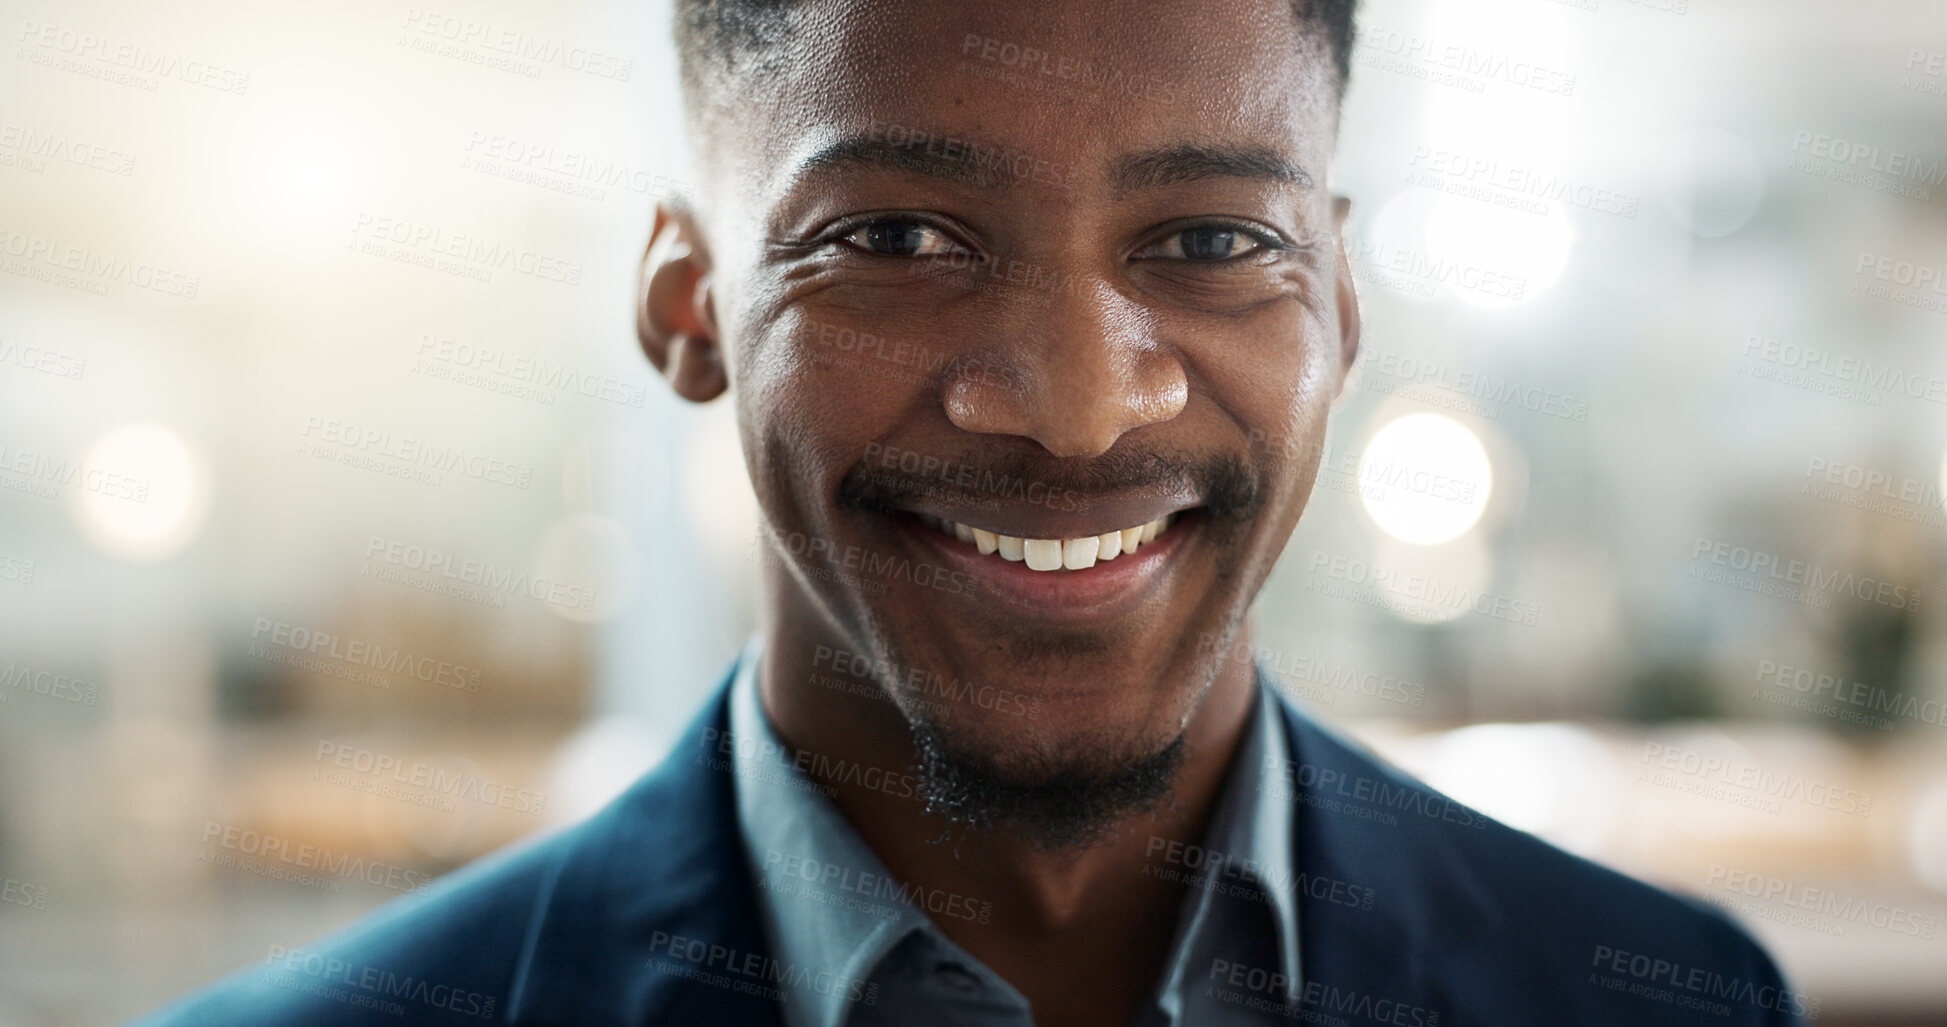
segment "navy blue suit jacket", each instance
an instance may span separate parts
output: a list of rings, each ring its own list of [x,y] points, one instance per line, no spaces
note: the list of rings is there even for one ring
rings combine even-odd
[[[737,821],[730,774],[713,744],[727,729],[727,680],[664,762],[604,810],[579,825],[482,860],[384,908],[335,937],[292,951],[280,951],[143,1022],[159,1025],[640,1024],[781,1024],[773,988],[782,969],[768,953]],[[1284,705],[1295,762],[1294,879],[1349,882],[1372,890],[1369,909],[1300,891],[1304,1020],[1415,1027],[1497,1025],[1787,1024],[1806,1012],[1806,999],[1786,989],[1766,954],[1722,914],[1605,869],[1485,818],[1377,761]]]

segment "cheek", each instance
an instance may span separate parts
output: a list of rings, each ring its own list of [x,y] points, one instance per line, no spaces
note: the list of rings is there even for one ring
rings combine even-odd
[[[894,351],[870,333],[796,316],[752,338],[736,352],[739,380],[735,395],[746,454],[750,457],[753,484],[766,511],[778,522],[786,505],[801,504],[808,508],[800,519],[821,520],[820,510],[845,472],[868,452],[867,445],[886,436],[925,394],[914,370],[880,355]]]

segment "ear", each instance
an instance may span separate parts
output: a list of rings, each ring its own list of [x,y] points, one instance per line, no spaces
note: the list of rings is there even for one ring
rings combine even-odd
[[[1333,199],[1334,237],[1338,246],[1338,263],[1336,287],[1336,298],[1339,322],[1341,353],[1341,378],[1339,392],[1343,393],[1344,384],[1356,360],[1362,331],[1362,323],[1349,262],[1344,243],[1344,229],[1351,207],[1350,198],[1336,195]]]
[[[664,375],[677,395],[696,403],[708,402],[727,391],[728,383],[712,298],[709,259],[690,211],[666,202],[657,204],[650,240],[642,262],[636,309],[637,335],[647,358]]]

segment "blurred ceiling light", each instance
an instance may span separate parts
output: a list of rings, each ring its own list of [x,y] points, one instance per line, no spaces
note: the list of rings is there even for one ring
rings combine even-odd
[[[1448,292],[1470,303],[1489,308],[1509,307],[1533,299],[1558,282],[1565,270],[1575,236],[1573,226],[1558,207],[1551,207],[1546,214],[1501,209],[1474,200],[1443,196],[1436,200],[1427,222],[1427,249],[1435,261],[1453,266],[1442,282]]]
[[[1374,523],[1385,533],[1404,542],[1424,546],[1448,542],[1475,527],[1487,505],[1492,489],[1492,467],[1480,439],[1464,425],[1443,415],[1423,412],[1404,415],[1383,426],[1366,445],[1360,460],[1359,481],[1362,504]]]
[[[176,433],[156,423],[131,423],[113,429],[96,441],[88,450],[75,476],[69,508],[84,535],[102,551],[135,561],[159,559],[177,552],[195,536],[207,515],[209,495],[199,459]]]

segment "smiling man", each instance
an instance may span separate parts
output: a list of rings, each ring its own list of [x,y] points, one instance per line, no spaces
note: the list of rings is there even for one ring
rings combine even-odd
[[[683,398],[732,401],[764,523],[762,630],[666,763],[592,821],[467,869],[322,945],[285,951],[164,1017],[167,1023],[781,1023],[801,1027],[880,1024],[1517,1024],[1786,1023],[1815,1009],[1728,920],[1502,827],[1380,764],[1288,708],[1247,660],[1248,610],[1309,499],[1331,406],[1356,355],[1360,325],[1341,237],[1348,206],[1329,186],[1352,33],[1350,0],[1247,0],[928,4],[834,0],[682,0],[676,24],[700,190],[658,211],[643,268],[637,328],[646,354]]]

